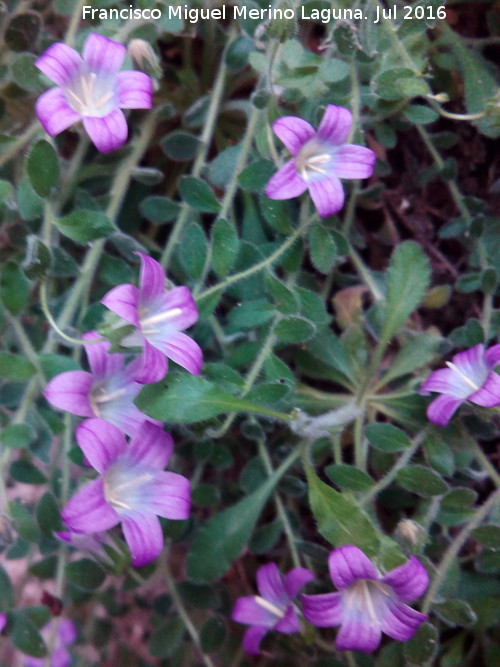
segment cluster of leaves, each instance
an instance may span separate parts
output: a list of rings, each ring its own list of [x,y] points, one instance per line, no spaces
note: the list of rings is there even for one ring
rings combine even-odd
[[[74,655],[95,664],[248,664],[240,652],[241,630],[228,620],[234,598],[254,591],[253,574],[259,565],[273,559],[286,569],[298,558],[318,575],[310,591],[327,592],[326,559],[331,547],[356,544],[382,568],[391,569],[413,552],[426,564],[433,583],[423,605],[431,617],[408,644],[388,643],[375,656],[330,654],[310,627],[304,641],[294,636],[269,639],[270,664],[359,665],[498,665],[500,651],[497,631],[500,551],[500,503],[492,488],[500,482],[493,458],[498,429],[491,411],[464,406],[447,429],[429,426],[418,384],[450,350],[494,341],[500,321],[495,305],[500,271],[500,218],[492,211],[499,184],[490,181],[495,157],[491,140],[500,135],[497,72],[488,58],[489,38],[498,19],[488,2],[467,42],[451,26],[466,30],[469,8],[454,4],[446,20],[435,20],[438,0],[419,0],[425,19],[374,22],[381,5],[375,0],[358,1],[366,20],[329,22],[202,21],[194,26],[168,14],[169,2],[157,1],[163,19],[147,23],[107,20],[78,23],[80,6],[59,0],[18,10],[13,2],[5,2],[5,35],[0,64],[0,330],[5,347],[0,353],[0,549],[0,611],[9,614],[0,660],[8,664],[14,647],[30,656],[43,656],[48,651],[39,631],[60,609],[80,627]],[[41,397],[42,386],[58,372],[81,368],[81,348],[56,335],[47,321],[48,308],[65,336],[75,337],[106,322],[100,298],[116,284],[137,281],[137,249],[159,258],[173,283],[191,286],[201,316],[190,333],[204,349],[205,361],[201,378],[172,368],[163,382],[145,388],[136,401],[142,411],[167,423],[175,438],[175,467],[193,482],[193,514],[188,522],[163,522],[169,556],[135,573],[117,532],[104,562],[65,547],[54,536],[76,465],[80,476],[88,471],[74,440],[71,421],[54,412]],[[93,30],[122,41],[143,39],[155,49],[162,66],[153,111],[130,114],[130,143],[112,155],[98,155],[76,128],[50,141],[34,119],[33,104],[47,84],[32,62],[51,43],[76,24],[75,47]],[[279,115],[297,115],[316,125],[323,106],[331,102],[352,109],[358,144],[365,138],[378,155],[376,173],[367,185],[353,184],[341,214],[319,222],[308,199],[271,202],[262,191],[279,163],[279,147],[269,127]],[[25,577],[15,574],[16,561],[40,587],[38,600],[25,598]],[[354,3],[295,3],[343,11]],[[126,636],[134,618],[144,630],[139,638]],[[443,108],[473,116],[461,121]],[[110,9],[118,4],[103,0],[94,6]],[[246,0],[250,9],[268,4]]]

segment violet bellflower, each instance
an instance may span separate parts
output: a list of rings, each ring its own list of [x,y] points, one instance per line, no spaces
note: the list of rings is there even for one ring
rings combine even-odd
[[[52,378],[45,389],[44,396],[53,406],[79,416],[101,418],[111,423],[131,437],[135,434],[145,420],[160,425],[159,421],[150,418],[139,410],[133,402],[143,386],[134,379],[141,362],[137,359],[126,366],[124,355],[116,353],[110,355],[107,351],[111,345],[106,341],[86,345],[85,349],[91,371],[66,371]],[[82,337],[88,341],[99,337],[96,332],[88,332]]]
[[[105,531],[121,523],[125,539],[131,552],[133,567],[140,567],[157,558],[163,548],[163,535],[158,516],[179,520],[188,518],[190,509],[190,482],[178,473],[163,471],[172,453],[173,444],[172,437],[150,422],[145,422],[128,445],[120,431],[113,425],[100,419],[88,419],[77,428],[77,441],[87,460],[100,476],[86,485],[73,496],[62,511],[62,519],[71,532],[92,533]]]
[[[122,109],[148,109],[152,107],[153,84],[149,76],[139,71],[119,71],[126,56],[126,47],[97,33],[93,33],[88,36],[83,47],[83,59],[72,47],[60,42],[53,44],[36,60],[35,65],[58,86],[40,95],[36,105],[36,113],[42,125],[49,135],[54,136],[81,120],[87,133],[100,152],[107,153],[120,147],[126,142],[128,133],[127,123]]]
[[[430,421],[439,426],[446,426],[456,410],[463,402],[468,401],[484,407],[495,407],[500,405],[500,375],[493,370],[500,362],[500,343],[486,350],[483,344],[478,344],[472,348],[454,355],[451,362],[446,362],[448,368],[435,371],[430,375],[420,388],[420,394],[427,395],[431,392],[437,392],[441,394],[427,407],[427,415]]]
[[[344,203],[344,193],[340,178],[351,179],[363,179],[372,175],[376,158],[375,153],[366,147],[346,143],[352,124],[352,115],[349,110],[339,106],[327,105],[317,132],[308,122],[298,117],[288,116],[277,119],[273,125],[273,130],[285,145],[293,157],[268,181],[265,192],[270,199],[281,200],[300,196],[308,189],[319,215],[324,218],[334,214],[340,210]]]
[[[257,584],[259,595],[242,597],[236,600],[232,613],[232,619],[237,622],[251,625],[244,634],[243,647],[249,654],[255,655],[259,653],[260,644],[264,636],[268,631],[273,630],[287,634],[298,633],[301,629],[294,602],[299,590],[315,576],[310,571],[304,568],[293,568],[283,578],[274,562],[260,567],[257,573]]]
[[[308,596],[301,596],[303,614],[310,623],[318,627],[328,627],[341,626],[335,644],[336,650],[348,650],[371,652],[378,648],[383,633],[396,640],[405,641],[410,639],[427,616],[413,609],[406,604],[420,597],[428,586],[429,577],[424,567],[416,557],[411,556],[407,563],[388,572],[385,576],[381,576],[374,565],[360,549],[352,545],[346,545],[331,551],[328,562],[331,580],[339,592]]]
[[[198,344],[181,331],[193,325],[198,318],[198,312],[190,290],[183,285],[169,290],[165,288],[165,272],[159,263],[150,257],[139,252],[141,263],[139,287],[129,284],[119,285],[107,293],[101,301],[108,308],[117,315],[136,327],[136,331],[124,338],[120,343],[124,346],[142,346],[141,362],[133,379],[142,384],[153,383],[161,380],[167,374],[169,358],[193,374],[199,375],[202,363],[202,352]]]
[[[57,629],[55,643],[53,651],[50,657],[50,663],[51,667],[69,667],[72,663],[72,658],[67,648],[77,640],[77,631],[73,622],[68,619],[54,619],[41,629],[42,636],[45,640],[49,639],[51,632],[51,624],[57,621]],[[46,663],[46,658],[36,658],[27,656],[25,659],[25,667],[43,667]]]

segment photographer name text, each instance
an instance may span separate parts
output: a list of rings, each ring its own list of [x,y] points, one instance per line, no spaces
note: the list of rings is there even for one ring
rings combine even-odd
[[[446,11],[444,6],[435,7],[431,6],[401,6],[393,5],[387,9],[377,5],[375,13],[365,14],[361,9],[337,8],[312,9],[303,6],[298,10],[290,8],[275,8],[270,5],[266,8],[249,8],[245,6],[223,5],[217,8],[197,8],[186,5],[179,5],[166,7],[167,20],[182,19],[188,23],[195,24],[203,20],[219,20],[234,19],[264,21],[278,20],[283,21],[300,19],[324,23],[328,23],[333,20],[340,21],[369,20],[376,24],[384,20],[412,19],[432,21],[436,19],[445,19]],[[106,20],[111,19],[134,20],[160,20],[163,16],[161,9],[144,9],[136,8],[132,5],[119,9],[98,9],[84,4],[82,8],[82,19],[92,19]]]

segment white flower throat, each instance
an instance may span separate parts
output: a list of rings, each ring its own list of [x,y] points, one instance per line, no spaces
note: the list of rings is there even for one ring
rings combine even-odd
[[[113,82],[109,76],[104,76],[91,72],[80,72],[65,89],[66,96],[72,108],[78,113],[84,116],[101,117],[108,115],[115,106],[115,87]]]
[[[479,391],[480,387],[469,377],[463,372],[454,364],[451,362],[446,362],[446,365],[452,370],[459,375],[462,380],[475,391]]]
[[[306,182],[312,180],[316,177],[324,175],[328,173],[328,166],[332,159],[332,154],[326,151],[327,147],[313,138],[303,146],[295,158],[295,163],[296,169],[299,174]]]

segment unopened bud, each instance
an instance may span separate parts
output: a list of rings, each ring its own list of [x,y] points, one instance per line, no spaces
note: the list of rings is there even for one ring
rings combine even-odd
[[[410,553],[418,551],[423,544],[426,535],[424,530],[420,524],[410,519],[402,519],[397,525],[395,532],[395,536],[403,551]]]
[[[155,88],[158,88],[155,80],[161,78],[161,69],[159,59],[152,47],[148,42],[142,39],[134,39],[129,42],[127,49],[130,56],[135,65],[141,70],[152,77],[155,82]]]

